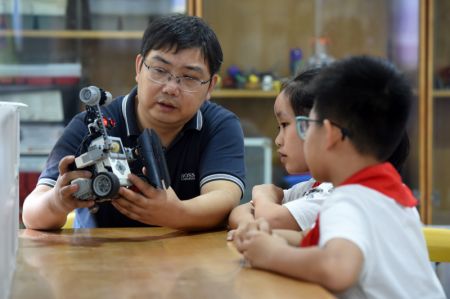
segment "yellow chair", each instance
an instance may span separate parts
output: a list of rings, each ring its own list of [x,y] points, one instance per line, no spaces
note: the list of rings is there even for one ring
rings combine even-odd
[[[450,229],[445,228],[441,228],[429,226],[423,227],[423,231],[425,238],[429,254],[430,261],[435,262],[450,262]]]
[[[63,229],[71,229],[73,228],[73,224],[75,217],[75,211],[73,211],[69,213],[67,217],[66,222],[62,228]]]

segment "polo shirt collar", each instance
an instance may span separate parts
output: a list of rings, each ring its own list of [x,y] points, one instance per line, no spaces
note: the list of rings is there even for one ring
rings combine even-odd
[[[139,127],[137,123],[137,117],[135,107],[135,98],[137,94],[137,87],[134,87],[129,94],[127,94],[124,98],[122,102],[122,112],[126,127],[128,137],[129,136],[136,135],[136,136],[140,135],[140,132]]]
[[[203,115],[200,108],[197,112],[185,125],[183,130],[192,129],[199,131],[202,129],[203,125]],[[201,106],[203,107],[206,103],[205,103]]]
[[[137,94],[137,86],[130,91],[130,93],[125,96],[122,102],[122,112],[125,122],[128,137],[129,136],[135,135],[137,136],[141,134],[139,127],[137,123],[137,117],[135,109],[135,98]],[[202,130],[203,124],[203,115],[200,108],[196,114],[187,122],[183,129],[183,130],[194,129],[198,131]],[[206,101],[201,107],[207,105],[208,101]]]

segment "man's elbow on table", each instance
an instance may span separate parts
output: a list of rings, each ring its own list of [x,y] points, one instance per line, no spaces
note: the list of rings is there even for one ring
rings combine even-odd
[[[61,228],[64,224],[66,220],[66,215],[62,213],[55,213],[51,207],[50,202],[52,196],[51,192],[53,188],[43,185],[39,185],[27,196],[24,202],[22,212],[22,221],[25,227],[31,229],[48,230]]]

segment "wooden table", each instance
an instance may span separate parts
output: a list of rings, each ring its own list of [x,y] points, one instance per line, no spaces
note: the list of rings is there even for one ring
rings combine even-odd
[[[20,230],[16,269],[11,292],[11,299],[24,298],[166,298],[191,298],[195,299],[218,298],[259,298],[335,298],[320,286],[295,280],[275,274],[246,267],[240,255],[231,244],[226,242],[226,232],[222,231],[191,234],[166,228],[115,228],[110,229],[66,230],[50,232],[27,230]]]

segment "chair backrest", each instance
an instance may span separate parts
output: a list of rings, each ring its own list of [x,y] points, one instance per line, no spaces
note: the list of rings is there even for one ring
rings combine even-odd
[[[66,222],[62,228],[63,229],[72,229],[73,227],[73,225],[75,217],[75,211],[73,211],[68,214]]]
[[[443,228],[426,226],[422,229],[426,240],[430,261],[437,262],[450,262],[450,228]]]

